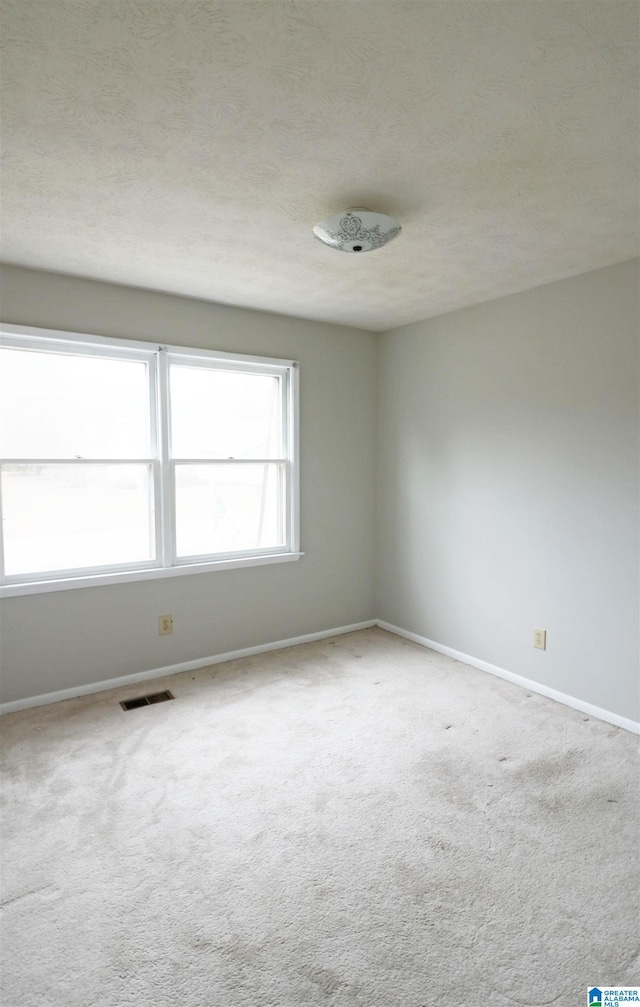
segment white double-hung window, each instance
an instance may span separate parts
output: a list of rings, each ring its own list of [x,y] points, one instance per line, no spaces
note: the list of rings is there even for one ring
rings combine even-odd
[[[0,481],[2,594],[13,594],[298,559],[297,366],[296,362],[3,325],[0,337]]]

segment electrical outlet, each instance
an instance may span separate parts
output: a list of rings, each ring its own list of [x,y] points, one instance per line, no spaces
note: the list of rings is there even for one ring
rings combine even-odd
[[[173,620],[172,615],[168,614],[169,615],[163,615],[159,617],[159,635],[164,635],[171,634],[173,630]]]
[[[546,650],[546,629],[534,629],[534,640],[533,647],[539,649]]]

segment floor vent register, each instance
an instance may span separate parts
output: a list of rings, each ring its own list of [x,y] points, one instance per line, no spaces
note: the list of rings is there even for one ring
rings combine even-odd
[[[170,691],[167,690],[156,693],[119,702],[123,710],[127,711],[150,705],[152,705],[174,699],[174,697]]]

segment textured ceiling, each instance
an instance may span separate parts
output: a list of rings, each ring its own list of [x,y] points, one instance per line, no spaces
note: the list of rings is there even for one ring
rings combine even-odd
[[[638,253],[638,3],[634,0],[295,0],[4,0],[2,258],[18,264],[380,330],[630,258]],[[361,257],[332,251],[311,236],[314,223],[353,204],[395,214],[404,230],[394,243]]]

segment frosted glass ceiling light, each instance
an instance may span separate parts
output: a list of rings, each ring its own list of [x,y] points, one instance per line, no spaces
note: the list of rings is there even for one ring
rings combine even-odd
[[[341,251],[358,253],[374,250],[386,244],[400,233],[401,227],[394,218],[359,207],[354,207],[318,223],[313,229],[314,235],[320,240],[331,247]]]

